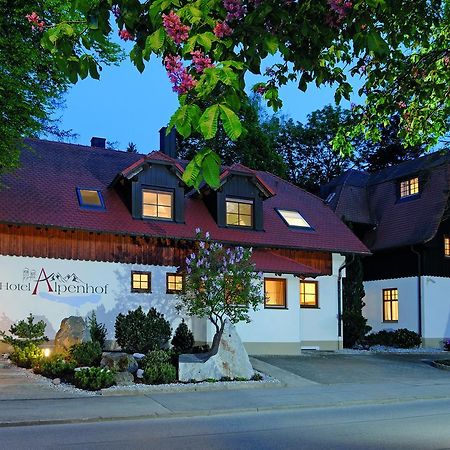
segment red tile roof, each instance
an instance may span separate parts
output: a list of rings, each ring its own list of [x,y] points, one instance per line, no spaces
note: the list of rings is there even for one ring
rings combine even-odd
[[[0,222],[34,225],[135,235],[143,235],[184,239],[194,239],[196,227],[210,232],[212,239],[228,243],[270,248],[288,248],[348,253],[368,253],[367,249],[319,198],[267,172],[254,172],[276,194],[263,202],[264,214],[264,231],[219,228],[201,199],[187,196],[185,200],[185,223],[177,223],[154,220],[141,220],[133,219],[128,208],[115,189],[109,186],[116,176],[142,159],[144,155],[34,139],[25,139],[29,149],[22,152],[22,167],[13,173],[1,177],[5,187],[0,189]],[[105,211],[84,210],[79,207],[76,192],[76,187],[97,189],[102,192],[106,207]],[[275,210],[277,208],[298,210],[315,231],[288,228]],[[148,158],[156,157],[154,152]]]

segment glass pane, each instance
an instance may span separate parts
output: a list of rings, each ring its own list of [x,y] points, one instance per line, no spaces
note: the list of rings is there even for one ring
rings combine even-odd
[[[134,283],[136,281],[140,281],[140,274],[134,273],[132,274]]]
[[[226,207],[227,213],[238,213],[238,209],[239,207],[238,203],[229,201],[226,202]]]
[[[82,202],[82,205],[93,206],[102,206],[98,191],[94,190],[79,190]]]
[[[298,211],[284,210],[279,210],[279,213],[290,226],[294,226],[305,227],[311,228],[308,222],[304,219]]]
[[[239,225],[239,222],[238,215],[236,214],[227,213],[227,225]]]
[[[398,321],[398,301],[393,301],[392,304],[392,320]]]
[[[240,203],[239,206],[239,210],[240,214],[247,215],[252,215],[252,205],[250,204]]]
[[[252,217],[250,216],[244,215],[240,215],[239,220],[239,224],[240,226],[244,226],[251,227],[252,225]]]
[[[157,195],[155,192],[147,191],[143,191],[143,203],[147,204],[151,204],[156,205],[157,203]]]
[[[315,283],[306,282],[302,282],[305,294],[311,294],[315,295],[316,287]]]
[[[391,317],[390,302],[384,302],[384,319],[385,321],[389,321],[392,320]]]
[[[144,204],[143,207],[143,216],[150,217],[157,217],[157,206],[155,205],[150,205]]]
[[[142,281],[141,284],[141,289],[147,289],[148,287],[148,282],[146,281]]]
[[[172,216],[172,210],[171,206],[158,206],[158,217],[163,218],[171,218]]]
[[[271,306],[285,306],[285,287],[284,280],[265,280],[266,297],[267,295],[266,301],[266,305]]]
[[[171,207],[172,203],[172,195],[169,193],[159,193],[158,196],[158,203],[159,205]]]

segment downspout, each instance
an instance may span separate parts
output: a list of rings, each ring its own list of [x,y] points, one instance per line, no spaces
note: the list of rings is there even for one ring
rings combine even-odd
[[[351,258],[347,263],[346,259],[343,264],[339,267],[338,274],[337,286],[338,290],[338,313],[337,318],[338,334],[338,338],[342,338],[342,281],[342,271],[351,264],[352,264],[355,258],[355,254],[351,254]],[[339,339],[338,341],[338,350],[339,348]]]
[[[418,300],[418,334],[422,339],[422,285],[421,281],[422,275],[422,260],[420,251],[415,250],[413,245],[411,245],[411,251],[417,255],[417,278]]]

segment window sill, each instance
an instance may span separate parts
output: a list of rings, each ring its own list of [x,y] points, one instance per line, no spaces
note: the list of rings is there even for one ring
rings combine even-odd
[[[278,306],[280,307],[274,306],[268,306],[264,305],[264,309],[282,310],[288,310],[289,308],[285,306]]]
[[[322,309],[318,306],[310,306],[300,305],[300,308],[303,309]]]
[[[398,323],[398,320],[383,320],[382,324],[383,323]]]

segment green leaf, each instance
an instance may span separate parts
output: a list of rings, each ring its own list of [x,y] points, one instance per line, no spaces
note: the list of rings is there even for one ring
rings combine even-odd
[[[278,48],[278,39],[274,36],[270,34],[269,34],[265,36],[264,41],[265,46],[268,52],[273,55],[275,54]]]
[[[206,33],[199,34],[197,37],[197,43],[202,46],[205,50],[207,52],[211,49],[212,43],[212,42],[216,40],[216,38],[214,34],[210,32],[204,32]]]
[[[386,42],[377,31],[373,31],[368,34],[367,39],[367,45],[369,50],[374,52],[380,54],[384,55],[389,53],[389,48],[387,43]]]
[[[242,125],[237,115],[230,108],[223,104],[220,104],[220,117],[222,121],[224,129],[230,139],[234,141],[238,139],[242,132]]]
[[[99,27],[99,23],[98,16],[92,14],[87,17],[87,21],[90,29],[98,29]]]
[[[218,156],[212,151],[206,155],[203,160],[202,165],[202,169],[205,181],[211,188],[216,189],[220,188],[220,181],[219,177],[220,173],[220,157],[219,160],[219,164],[217,161]]]
[[[199,123],[199,127],[200,131],[205,139],[212,139],[216,135],[218,126],[219,108],[219,104],[214,104],[205,110],[200,118]]]
[[[194,186],[197,190],[202,180],[201,173],[201,168],[195,160],[195,159],[189,162],[187,166],[182,175],[182,180],[189,186]]]
[[[149,36],[147,37],[145,45],[145,50],[148,55],[152,52],[156,53],[163,47],[165,39],[165,32],[164,28],[161,27]]]

